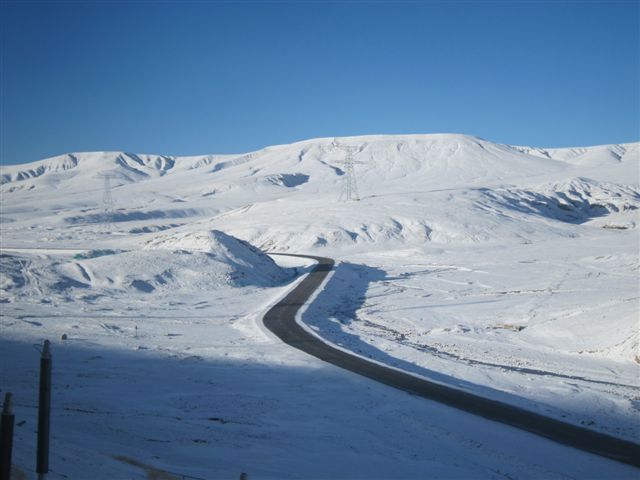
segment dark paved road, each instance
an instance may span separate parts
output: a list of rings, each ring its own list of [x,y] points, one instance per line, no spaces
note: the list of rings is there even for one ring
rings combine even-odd
[[[335,264],[331,258],[286,254],[290,256],[311,259],[319,262],[303,281],[284,298],[266,313],[263,320],[266,327],[284,342],[315,357],[342,368],[404,391],[498,422],[512,426],[569,446],[640,468],[640,445],[604,434],[549,418],[523,409],[425,380],[400,371],[371,362],[365,359],[335,348],[323,342],[296,323],[295,318],[298,311],[322,283]]]

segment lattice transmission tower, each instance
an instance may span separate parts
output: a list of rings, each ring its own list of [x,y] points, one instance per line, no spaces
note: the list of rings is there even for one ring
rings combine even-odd
[[[104,180],[103,188],[102,203],[104,213],[112,213],[114,209],[114,203],[112,194],[111,183],[111,179],[116,177],[115,175],[110,173],[101,173],[97,175]]]
[[[358,146],[343,145],[338,143],[337,139],[334,138],[333,147],[341,150],[346,153],[346,159],[334,163],[344,166],[344,175],[342,189],[338,201],[342,201],[346,202],[354,200],[359,201],[360,199],[358,191],[357,182],[354,168],[354,164],[363,164],[364,162],[355,161],[353,157],[359,150]]]

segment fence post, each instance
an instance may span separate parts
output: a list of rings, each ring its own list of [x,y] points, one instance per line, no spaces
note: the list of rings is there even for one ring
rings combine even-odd
[[[50,419],[51,385],[51,372],[52,360],[50,350],[50,342],[45,340],[41,356],[40,365],[40,381],[37,442],[37,463],[36,470],[39,480],[45,480],[48,471],[49,449]]]
[[[10,480],[11,475],[12,453],[13,440],[14,418],[15,418],[11,408],[11,402],[12,394],[8,391],[5,395],[0,426],[0,480]]]

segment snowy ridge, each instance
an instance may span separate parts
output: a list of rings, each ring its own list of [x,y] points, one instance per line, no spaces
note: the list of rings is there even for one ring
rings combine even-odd
[[[576,178],[560,182],[542,185],[530,190],[510,189],[486,190],[486,195],[500,204],[513,210],[528,213],[533,213],[551,219],[567,222],[582,223],[598,217],[603,217],[613,213],[628,212],[640,209],[640,191],[637,187],[612,184],[592,180],[584,178]],[[635,228],[635,222],[631,222],[626,228]]]
[[[385,184],[387,189],[400,182],[403,188],[421,181],[427,185],[486,181],[540,174],[563,170],[578,165],[607,165],[613,158],[616,163],[632,164],[638,157],[638,143],[577,149],[540,149],[528,147],[511,147],[464,135],[435,134],[426,135],[347,137],[340,139],[341,143],[359,146],[355,158],[361,183],[373,190],[379,190],[378,184]],[[169,176],[191,181],[194,185],[215,182],[221,178],[227,185],[226,173],[246,171],[255,179],[286,175],[306,175],[310,184],[339,184],[342,169],[338,163],[345,155],[333,145],[333,139],[317,139],[272,147],[241,155],[215,155],[179,157],[112,152],[78,153],[60,156],[28,164],[0,168],[2,191],[8,193],[26,190],[69,187],[75,189],[82,185],[100,188],[100,175],[107,173],[114,177],[114,187]],[[164,185],[169,192],[181,181],[177,180]],[[234,175],[236,182],[243,176]]]
[[[291,144],[268,147],[258,151],[240,155],[206,155],[185,157],[128,153],[124,152],[82,152],[63,155],[26,164],[1,167],[0,184],[23,181],[75,169],[90,175],[105,171],[113,171],[132,174],[140,179],[163,175],[174,172],[211,167],[211,172],[216,172],[232,166],[237,166],[265,156],[289,155],[302,161],[305,156],[311,156],[315,153],[328,153],[334,138],[321,138]],[[340,141],[361,146],[358,156],[379,159],[384,163],[394,162],[398,156],[393,153],[404,153],[401,157],[405,163],[410,159],[409,168],[419,168],[418,164],[431,157],[438,159],[461,158],[484,152],[487,156],[498,157],[511,154],[522,154],[574,163],[588,155],[596,155],[601,159],[607,154],[621,161],[628,152],[637,152],[637,144],[612,145],[608,146],[570,149],[545,149],[529,147],[521,147],[496,144],[473,136],[448,134],[417,135],[344,137]]]
[[[234,278],[263,278],[266,285],[271,280],[276,282],[282,280],[283,272],[270,257],[249,243],[217,230],[211,231],[193,231],[159,235],[144,246],[145,250],[170,250],[178,253],[183,252],[202,252],[219,262],[228,266],[234,270]]]
[[[355,146],[357,181],[363,201],[355,205],[335,203],[344,182],[343,153],[330,137],[265,148],[245,155],[178,157],[110,152],[75,154],[2,169],[4,206],[0,220],[8,224],[23,216],[22,204],[39,204],[39,217],[54,228],[109,223],[121,225],[133,235],[179,227],[189,231],[192,221],[200,221],[206,230],[224,231],[262,247],[282,250],[373,245],[440,243],[477,243],[510,238],[519,241],[533,241],[552,236],[578,236],[576,229],[567,229],[561,222],[582,223],[616,213],[616,225],[632,229],[636,223],[631,215],[638,206],[638,143],[557,150],[501,145],[468,135],[437,134],[417,135],[344,137],[339,143]],[[115,208],[106,213],[101,206],[104,174],[110,174]]]
[[[165,175],[176,171],[206,168],[214,164],[214,169],[219,168],[225,158],[235,156],[231,155],[207,155],[187,157],[179,157],[160,155],[139,154],[124,152],[77,152],[58,156],[22,165],[5,166],[1,168],[0,184],[20,182],[54,174],[61,174],[66,172],[69,179],[77,175],[94,177],[98,174],[106,173],[132,181],[139,181]]]
[[[73,154],[67,154],[24,165],[9,167],[3,167],[4,173],[0,177],[0,184],[25,180],[31,178],[35,178],[50,172],[56,173],[61,171],[65,171],[74,168],[78,165],[78,157]]]
[[[152,294],[159,298],[169,296],[176,290],[207,292],[212,290],[236,287],[276,285],[291,278],[291,272],[276,265],[271,258],[245,242],[218,231],[212,231],[173,236],[163,236],[149,243],[143,251],[95,250],[69,257],[38,255],[19,253],[3,253],[0,257],[0,300],[6,303],[29,299],[39,300],[45,298],[48,302],[73,301],[80,304],[95,305],[107,303],[123,295]]]
[[[637,160],[639,145],[638,143],[628,143],[624,144],[605,145],[589,147],[557,148],[547,148],[516,146],[510,147],[524,153],[545,158],[554,159],[577,165],[582,165],[603,164]]]

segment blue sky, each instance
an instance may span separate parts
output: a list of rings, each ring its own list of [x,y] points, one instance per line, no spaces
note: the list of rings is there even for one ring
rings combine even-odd
[[[485,2],[150,2],[15,2],[2,0],[1,163],[21,163],[72,151],[118,150],[176,155],[244,152],[271,145],[317,137],[388,133],[468,133],[498,142],[543,146],[568,146],[639,141],[640,2],[581,2],[577,1]]]

